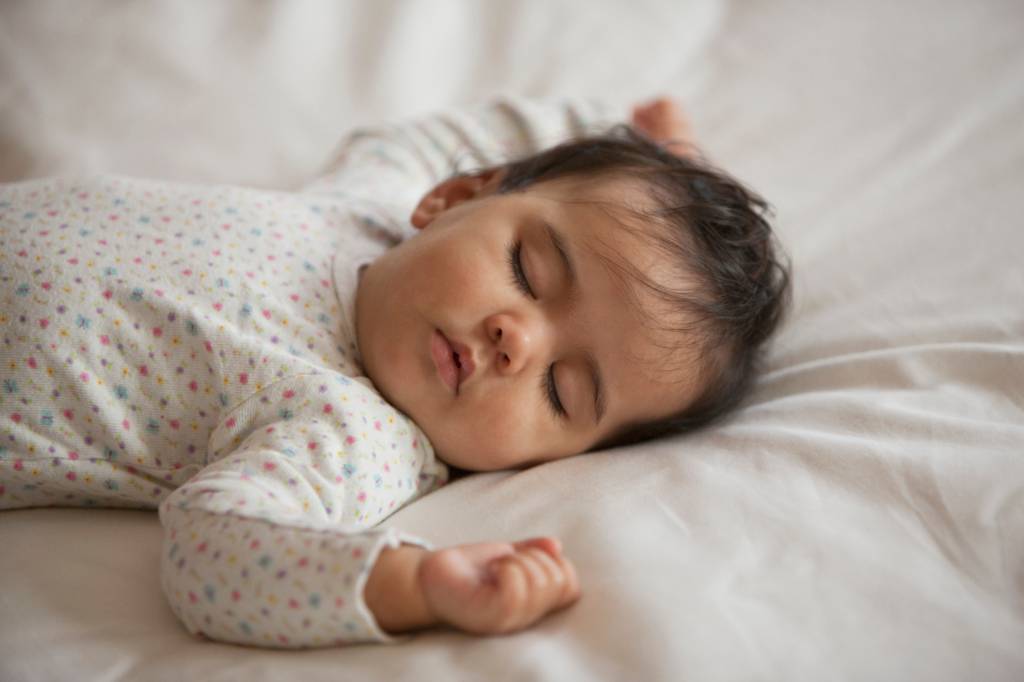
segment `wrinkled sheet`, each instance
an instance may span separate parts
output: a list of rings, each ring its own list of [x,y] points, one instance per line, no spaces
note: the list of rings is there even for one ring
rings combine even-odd
[[[236,647],[190,639],[164,602],[157,582],[161,533],[156,514],[138,511],[32,510],[0,513],[0,680],[118,679],[661,680],[1024,680],[1024,175],[1024,6],[1017,2],[653,2],[243,2],[168,2],[7,2],[0,4],[0,180],[91,170],[168,179],[293,188],[312,178],[350,126],[481,101],[494,93],[607,97],[624,103],[665,91],[685,100],[706,154],[769,198],[796,271],[795,308],[770,353],[768,369],[747,405],[731,420],[707,431],[512,472],[468,476],[398,513],[389,522],[442,544],[555,534],[580,571],[584,595],[577,605],[514,637],[478,639],[443,630],[420,635],[396,647],[371,646],[292,653]]]

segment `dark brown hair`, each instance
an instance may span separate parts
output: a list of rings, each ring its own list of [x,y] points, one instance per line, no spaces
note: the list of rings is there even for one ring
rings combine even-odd
[[[665,418],[633,424],[596,445],[592,449],[626,445],[665,435],[686,432],[716,420],[733,410],[749,391],[761,363],[764,346],[781,321],[790,297],[790,275],[767,219],[771,212],[766,202],[735,179],[701,159],[696,153],[679,157],[623,124],[602,135],[573,140],[506,164],[497,193],[510,193],[524,190],[537,183],[574,176],[619,176],[643,180],[656,208],[639,212],[642,224],[662,226],[660,230],[645,229],[651,239],[697,280],[698,286],[668,288],[632,269],[634,278],[683,314],[690,339],[697,332],[703,389],[682,411]]]

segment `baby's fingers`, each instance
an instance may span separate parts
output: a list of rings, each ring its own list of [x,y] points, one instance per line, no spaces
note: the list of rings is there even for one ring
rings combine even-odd
[[[539,591],[543,591],[544,612],[560,609],[570,604],[579,597],[579,589],[575,571],[571,563],[561,554],[554,555],[534,548],[529,554],[543,572],[542,582],[538,585]]]
[[[555,559],[542,549],[530,548],[497,560],[492,567],[499,594],[501,617],[497,627],[498,632],[510,632],[530,626],[551,611],[565,607],[578,598],[578,587],[575,572],[564,558]]]

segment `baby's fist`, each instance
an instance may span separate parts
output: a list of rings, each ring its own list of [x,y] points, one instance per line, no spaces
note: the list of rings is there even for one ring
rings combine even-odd
[[[679,156],[689,155],[693,150],[694,141],[691,123],[677,100],[666,97],[661,97],[651,101],[634,106],[632,110],[631,124],[634,128],[667,148],[670,152]]]
[[[503,634],[523,629],[532,625],[548,613],[568,606],[579,598],[580,591],[576,572],[570,561],[562,555],[560,543],[554,538],[544,537],[513,543],[478,543],[437,550],[424,557],[419,569],[419,581],[427,606],[437,619],[459,629],[476,634]]]

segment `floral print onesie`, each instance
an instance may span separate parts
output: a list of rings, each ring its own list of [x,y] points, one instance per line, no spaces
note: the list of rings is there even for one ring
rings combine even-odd
[[[407,218],[423,193],[453,172],[494,164],[606,126],[605,114],[591,103],[548,104],[504,99],[484,108],[350,134],[322,177],[298,193],[170,183],[113,176],[55,178],[0,185],[0,509],[42,506],[157,508],[165,533],[160,580],[171,608],[190,632],[224,642],[289,648],[394,640],[379,628],[361,595],[379,551],[405,542],[430,547],[427,541],[376,525],[395,511],[446,482],[447,472],[421,430],[380,396],[362,370],[353,321],[359,267],[413,232]]]

